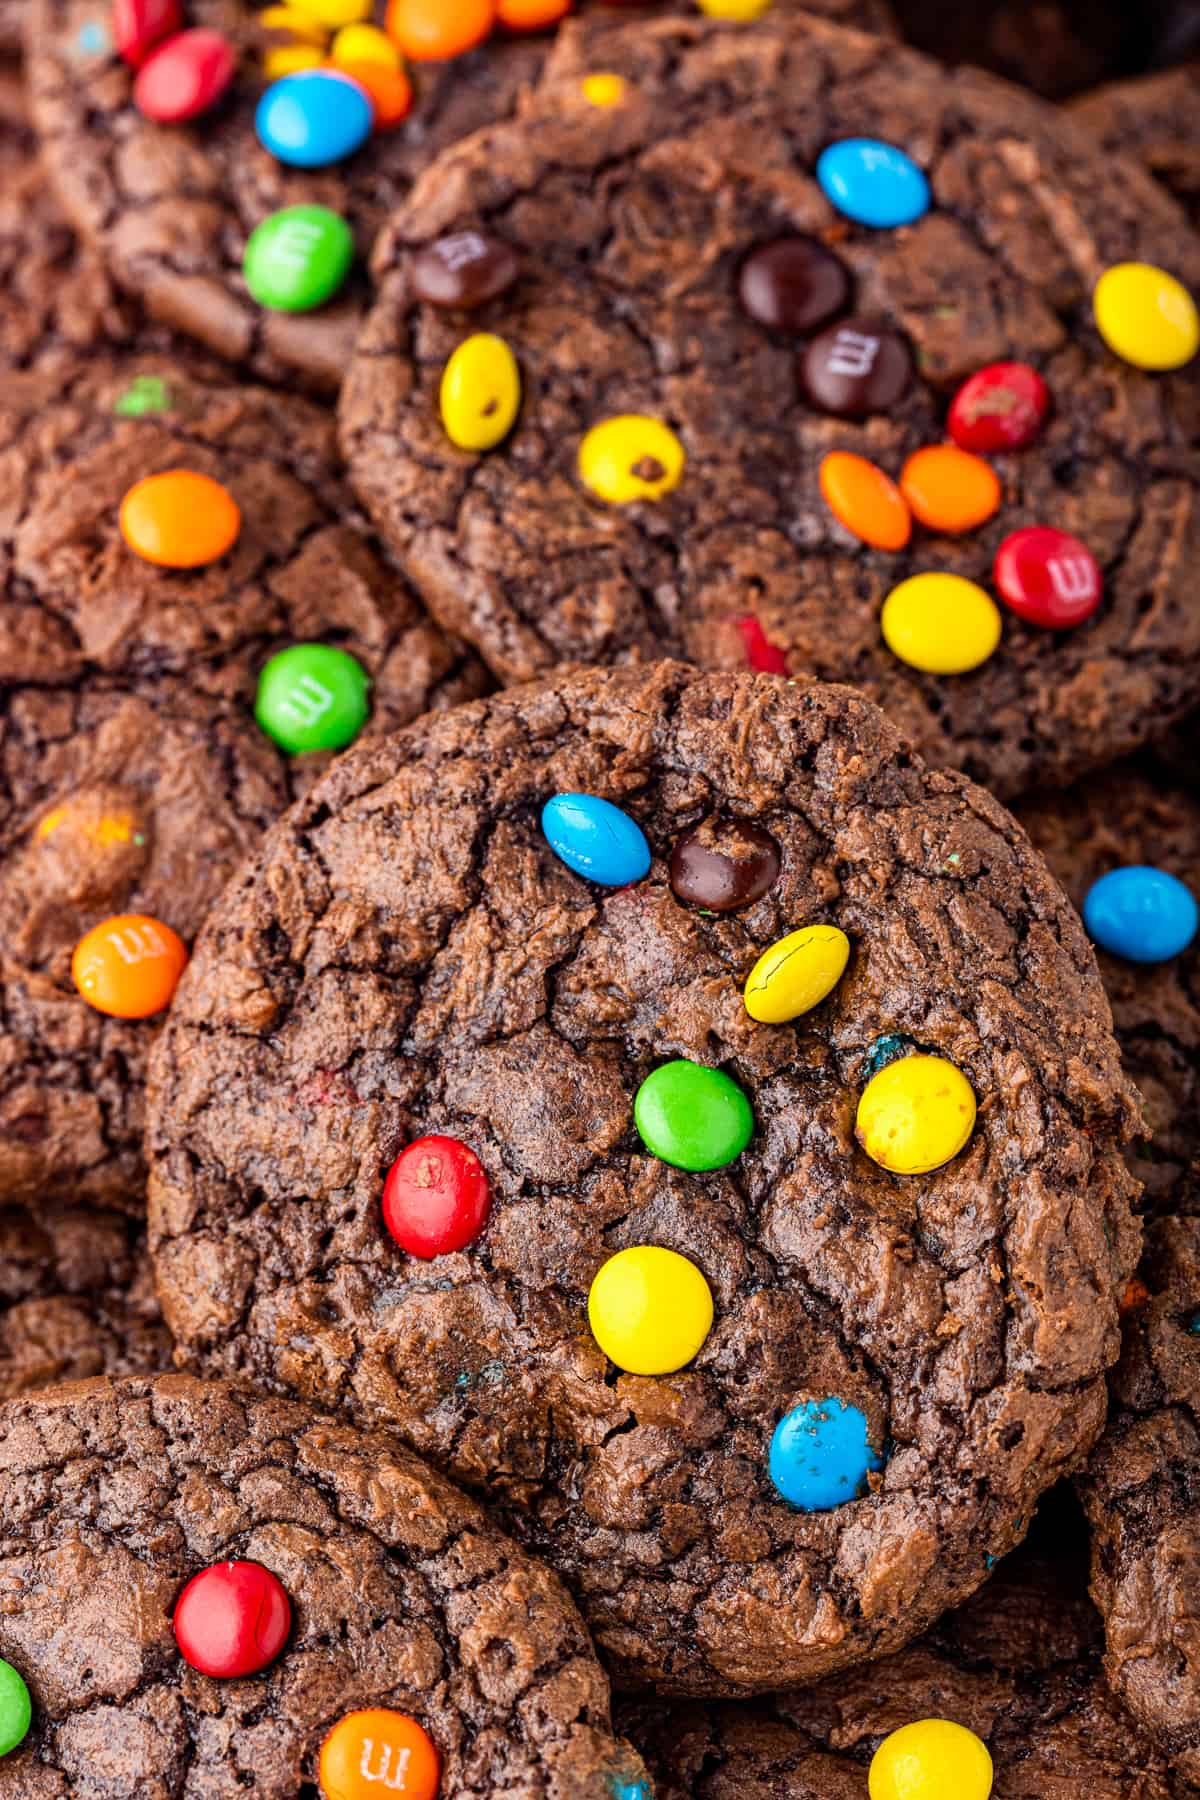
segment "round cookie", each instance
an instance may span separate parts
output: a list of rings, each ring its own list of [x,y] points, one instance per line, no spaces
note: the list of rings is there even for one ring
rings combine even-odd
[[[141,1225],[126,1217],[67,1207],[43,1206],[36,1215],[16,1207],[0,1209],[0,1399],[51,1383],[104,1374],[150,1373],[170,1367],[171,1341],[161,1322]]]
[[[146,119],[133,104],[133,74],[113,52],[106,0],[35,0],[28,61],[34,112],[57,190],[76,227],[100,250],[116,282],[142,299],[152,317],[202,341],[208,348],[269,378],[305,381],[324,392],[338,390],[368,296],[362,268],[338,297],[314,312],[264,311],[250,297],[241,270],[247,238],[260,221],[288,206],[313,203],[329,207],[352,226],[360,259],[368,254],[380,225],[440,150],[514,110],[541,68],[551,37],[544,33],[493,38],[471,55],[446,63],[412,65],[415,110],[397,129],[374,136],[349,162],[317,170],[287,168],[266,151],[255,133],[255,111],[263,86],[264,34],[253,8],[238,0],[189,0],[188,24],[218,31],[236,47],[240,64],[233,95],[213,114],[168,130]],[[887,0],[825,0],[822,6],[853,23],[890,28]],[[795,0],[775,0],[780,10],[795,11]]]
[[[374,262],[380,293],[342,391],[342,440],[356,487],[434,614],[478,646],[502,680],[522,679],[562,659],[610,661],[661,654],[851,681],[882,703],[931,761],[957,765],[1001,794],[1069,777],[1152,736],[1200,690],[1200,625],[1188,573],[1200,539],[1199,364],[1165,377],[1139,372],[1106,349],[1091,318],[1091,290],[1105,267],[1133,257],[1158,263],[1200,287],[1200,250],[1173,205],[1136,167],[1100,156],[1090,138],[1033,99],[971,69],[946,73],[919,56],[806,19],[773,26],[770,15],[735,35],[693,21],[568,29],[526,116],[448,151],[381,236]],[[911,575],[946,572],[990,590],[996,550],[1016,529],[1047,525],[1081,537],[1102,566],[1104,601],[1088,623],[1050,632],[975,594],[978,623],[965,647],[982,665],[960,674],[922,672],[883,641],[882,604]],[[903,551],[870,549],[840,519],[876,529],[882,477],[890,517],[912,523],[896,484],[911,455],[943,439],[949,401],[966,377],[1011,358],[1034,366],[1050,385],[1053,413],[1029,448],[980,463],[941,453],[913,505],[925,519],[952,522],[997,507],[981,528],[953,536],[919,523]],[[503,337],[519,362],[524,400],[512,435],[486,455],[456,450],[437,415],[442,368],[467,331]],[[858,226],[835,210],[815,171],[832,143],[866,136],[896,147],[917,163],[893,175],[919,209],[927,171],[933,206],[904,229]],[[414,259],[437,240],[474,230],[520,253],[520,280],[469,317],[413,302]],[[748,255],[791,233],[806,239],[813,313],[741,298]],[[962,587],[918,602],[931,619],[916,661],[961,668]],[[841,451],[875,464],[871,496],[834,514],[821,494],[825,457]],[[622,102],[598,109],[585,96],[588,70],[625,77]],[[650,421],[621,432],[606,471],[591,432],[626,417]],[[886,192],[851,151],[852,206]],[[870,412],[864,420],[834,416],[801,398],[802,385],[826,406]],[[757,322],[766,315],[808,321],[784,331]]]
[[[873,1666],[808,1690],[748,1706],[625,1702],[617,1708],[618,1723],[642,1752],[652,1773],[656,1800],[867,1800],[868,1765],[885,1736],[923,1718],[947,1719],[973,1732],[988,1745],[994,1769],[993,1800],[1183,1800],[1185,1785],[1174,1781],[1168,1760],[1135,1727],[1105,1685],[1101,1663],[1102,1639],[1077,1552],[1081,1523],[1073,1518],[1074,1542],[1036,1527],[1037,1547],[1025,1546],[1008,1559],[977,1595],[906,1650]],[[959,1798],[960,1789],[948,1786],[938,1791]]]
[[[1145,1185],[1144,1207],[1149,1213],[1170,1205],[1181,1179],[1200,1156],[1200,940],[1181,953],[1156,963],[1138,963],[1098,946],[1097,957],[1126,1073],[1142,1093],[1149,1142],[1136,1146],[1134,1169]],[[1200,801],[1150,769],[1123,764],[1063,793],[1034,795],[1017,806],[1017,816],[1076,907],[1081,910],[1092,886],[1111,871],[1128,866],[1150,866],[1178,878],[1200,899]]]
[[[157,1049],[150,1082],[151,1244],[165,1317],[189,1365],[315,1396],[356,1418],[398,1426],[420,1452],[500,1507],[514,1532],[565,1574],[621,1680],[686,1693],[753,1691],[811,1679],[900,1645],[981,1582],[988,1557],[1012,1548],[1043,1489],[1080,1460],[1103,1421],[1103,1370],[1118,1348],[1115,1301],[1136,1256],[1121,1143],[1135,1122],[1093,960],[1076,918],[1006,811],[957,775],[925,770],[879,711],[852,691],[667,665],[573,672],[452,711],[346,756],[273,831],[209,918]],[[935,1156],[905,1158],[876,1119],[878,1097],[922,1085]],[[756,1023],[741,993],[761,955],[796,930],[779,979],[751,985],[760,1015],[829,998],[793,1023]],[[941,1167],[926,1175],[891,1175],[856,1140],[856,1108],[871,1084],[857,1130],[894,1166]],[[591,821],[599,844],[601,885],[576,873]],[[424,1216],[419,1258],[400,1247]]]
[[[1117,1694],[1155,1738],[1183,1779],[1200,1788],[1200,1441],[1200,1164],[1177,1188],[1174,1211],[1149,1223],[1142,1264],[1125,1300],[1123,1357],[1111,1378],[1111,1420],[1078,1485],[1092,1533],[1092,1592],[1105,1620],[1107,1674]]]
[[[232,871],[266,826],[329,760],[328,754],[286,757],[253,718],[258,673],[276,650],[313,639],[349,650],[372,679],[370,730],[384,730],[482,690],[483,669],[431,624],[362,530],[338,474],[332,420],[309,402],[245,385],[178,352],[54,362],[7,379],[0,421],[0,508],[5,519],[0,655],[0,1196],[32,1203],[54,1195],[103,1206],[142,1204],[141,1116],[145,1055],[157,1021],[109,1017],[83,1002],[71,978],[72,950],[90,928],[119,913],[149,914],[189,940]],[[164,570],[134,556],[117,529],[121,496],[146,473],[183,466],[227,483],[243,513],[239,541],[224,559],[195,571]]]
[[[1200,226],[1200,62],[1130,81],[1114,82],[1076,100],[1070,109],[1075,120],[1098,138],[1107,152],[1133,156],[1174,195],[1189,216],[1193,228]]]
[[[0,1416],[0,1653],[28,1683],[34,1705],[30,1736],[2,1763],[5,1793],[27,1800],[69,1793],[78,1800],[153,1791],[232,1796],[250,1788],[265,1800],[317,1794],[318,1760],[325,1736],[353,1711],[380,1708],[414,1719],[440,1758],[439,1800],[503,1793],[517,1800],[609,1800],[622,1781],[642,1778],[641,1761],[611,1734],[608,1685],[577,1614],[560,1583],[498,1532],[478,1508],[386,1435],[358,1433],[300,1404],[260,1398],[178,1376],[73,1384],[10,1403]],[[184,1584],[227,1560],[256,1564],[281,1583],[292,1612],[286,1640],[265,1669],[242,1679],[218,1679],[185,1662],[171,1625]],[[380,1721],[367,1721],[366,1788],[396,1789],[402,1767]],[[220,1594],[208,1623],[221,1635]],[[256,1622],[259,1643],[267,1630],[265,1609]]]

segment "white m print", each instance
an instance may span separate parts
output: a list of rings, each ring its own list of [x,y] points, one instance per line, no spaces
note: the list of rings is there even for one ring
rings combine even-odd
[[[111,943],[123,961],[131,967],[141,961],[166,955],[169,947],[150,922],[135,926],[131,925],[106,934],[107,941]]]
[[[399,1790],[404,1786],[412,1751],[408,1747],[397,1750],[395,1771],[391,1773],[392,1746],[381,1744],[378,1771],[373,1773],[370,1766],[375,1741],[365,1736],[360,1761],[360,1773],[365,1781],[379,1784],[393,1791]]]
[[[450,270],[455,271],[484,255],[486,247],[482,238],[476,233],[468,231],[452,235],[443,240],[438,247],[438,254],[440,258]]]
[[[859,378],[869,373],[879,351],[880,339],[844,329],[838,332],[828,366],[831,373]]]
[[[288,222],[275,239],[273,247],[274,254],[281,266],[293,272],[302,272],[307,268],[311,252],[319,243],[322,235],[320,227],[311,221],[294,219]]]
[[[279,710],[295,722],[304,726],[312,725],[330,709],[334,699],[334,695],[312,676],[306,674],[301,677],[287,695],[279,703]]]
[[[1087,559],[1078,555],[1048,559],[1047,568],[1051,582],[1058,597],[1065,601],[1082,600],[1090,597],[1094,590],[1094,579],[1091,565]]]

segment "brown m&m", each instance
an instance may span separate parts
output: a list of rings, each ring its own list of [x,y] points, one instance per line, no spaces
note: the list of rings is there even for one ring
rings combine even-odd
[[[419,251],[412,259],[408,276],[413,297],[441,309],[469,311],[477,309],[508,290],[519,277],[519,260],[512,247],[496,237],[474,231],[463,231],[440,238]]]
[[[800,380],[805,393],[815,408],[835,416],[855,419],[888,411],[906,392],[914,375],[911,354],[903,336],[875,319],[850,318],[828,327],[809,344],[800,359]]]
[[[774,839],[763,829],[746,821],[708,818],[675,844],[670,861],[670,882],[677,899],[710,912],[725,912],[751,904],[768,892],[780,875],[780,853]]]
[[[810,238],[789,235],[764,244],[751,251],[740,267],[737,292],[744,312],[758,323],[771,328],[800,334],[815,330],[843,310],[850,297],[850,276],[839,259]]]

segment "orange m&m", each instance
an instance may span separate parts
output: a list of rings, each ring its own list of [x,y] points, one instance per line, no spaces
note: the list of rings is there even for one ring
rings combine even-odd
[[[412,85],[403,69],[388,67],[379,62],[356,61],[338,65],[338,72],[352,79],[365,90],[372,106],[374,130],[387,130],[400,123],[410,112],[413,101]]]
[[[169,568],[186,569],[203,566],[219,559],[236,541],[240,528],[240,510],[230,494],[220,483],[207,476],[187,470],[173,470],[140,480],[127,492],[121,504],[119,519],[121,534],[129,548],[146,561]]]
[[[318,1770],[320,1788],[325,1800],[373,1800],[382,1791],[410,1800],[435,1800],[440,1782],[440,1756],[425,1730],[411,1717],[391,1709],[371,1708],[348,1713],[333,1727],[321,1747]]]
[[[897,486],[882,470],[865,458],[849,452],[833,452],[826,455],[821,464],[819,477],[822,494],[834,515],[849,531],[869,545],[882,550],[897,551],[905,547],[910,540],[912,523],[908,504]]]
[[[189,956],[181,939],[170,927],[147,915],[114,915],[96,926],[79,941],[72,956],[72,976],[78,992],[94,1009],[113,1017],[138,1020],[159,1012],[169,1004]]]
[[[496,23],[496,0],[389,0],[385,20],[386,33],[406,56],[415,61],[433,61],[454,58],[475,48],[489,36]]]
[[[532,31],[552,25],[564,18],[571,9],[572,0],[496,0],[496,14],[498,22],[508,29],[516,31]]]
[[[900,475],[900,489],[914,516],[927,528],[949,534],[965,533],[981,525],[998,510],[1001,499],[1001,482],[985,460],[950,443],[925,447],[909,457]]]

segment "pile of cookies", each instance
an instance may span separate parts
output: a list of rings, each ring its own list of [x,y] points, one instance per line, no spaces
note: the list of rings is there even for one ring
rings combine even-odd
[[[284,0],[9,0],[0,14],[0,888],[0,1797],[9,1800],[928,1800],[1184,1800],[1200,1790],[1200,566],[1200,75],[1186,65],[1054,106],[1018,85],[914,51],[886,0]]]

